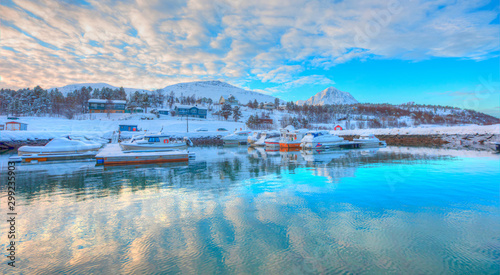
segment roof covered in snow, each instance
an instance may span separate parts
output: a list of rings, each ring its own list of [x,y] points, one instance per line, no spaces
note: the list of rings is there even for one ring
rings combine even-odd
[[[88,103],[106,103],[109,101],[105,99],[90,99],[89,98]],[[110,99],[111,103],[116,104],[126,104],[126,101],[124,100],[111,100]]]
[[[194,107],[198,109],[204,109],[206,110],[207,108],[202,106],[198,106],[186,105],[175,105],[175,107],[183,109],[190,109]]]

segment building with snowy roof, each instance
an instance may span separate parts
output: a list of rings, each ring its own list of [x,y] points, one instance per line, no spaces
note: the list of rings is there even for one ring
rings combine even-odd
[[[226,103],[230,104],[231,105],[238,105],[239,103],[237,99],[231,94],[227,95],[222,95],[219,100],[219,104],[222,105]]]
[[[124,100],[116,100],[96,99],[90,99],[88,100],[89,108],[89,112],[92,113],[125,113],[126,107],[126,101]]]
[[[206,118],[208,112],[207,108],[199,106],[183,105],[176,105],[174,109],[176,117],[177,116],[185,116],[201,118]]]

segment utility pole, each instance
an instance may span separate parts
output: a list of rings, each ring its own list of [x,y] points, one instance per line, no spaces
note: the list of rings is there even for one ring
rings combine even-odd
[[[187,129],[187,132],[189,132],[189,123],[188,125],[189,118],[188,120],[189,116],[190,115],[186,115],[187,127],[186,125]]]

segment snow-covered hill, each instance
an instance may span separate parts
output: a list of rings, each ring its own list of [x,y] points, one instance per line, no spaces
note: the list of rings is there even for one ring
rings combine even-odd
[[[341,91],[333,87],[329,87],[313,96],[305,101],[300,100],[295,103],[298,105],[315,105],[336,104],[354,104],[359,102],[351,95],[347,92]]]
[[[61,93],[66,96],[69,93],[82,88],[83,87],[90,87],[93,89],[100,89],[105,88],[103,87],[109,88],[114,90],[119,88],[106,83],[77,83],[79,84],[74,84],[68,85],[61,87],[57,87],[57,88]],[[151,92],[149,91],[144,89],[128,88],[124,88],[124,89],[128,96],[136,91],[144,91]],[[56,88],[52,88],[47,91],[50,91],[56,89]]]
[[[168,86],[162,89],[167,96],[173,91],[176,97],[185,96],[191,96],[194,94],[196,98],[204,98],[202,97],[210,98],[214,101],[218,101],[222,95],[228,95],[232,94],[241,104],[245,104],[252,100],[252,101],[256,100],[259,102],[270,102],[274,103],[275,97],[252,91],[242,89],[220,81],[201,81],[197,82],[180,83]]]
[[[174,91],[175,97],[186,96],[191,96],[194,94],[196,98],[204,98],[202,97],[210,98],[214,101],[218,101],[223,94],[228,96],[232,94],[241,104],[245,104],[252,99],[252,101],[256,100],[260,103],[270,102],[274,103],[275,97],[252,91],[242,89],[220,81],[200,81],[196,82],[191,82],[183,83],[167,86],[161,90],[163,91],[164,95],[168,95]],[[93,89],[101,89],[105,87],[113,89],[117,89],[120,88],[104,83],[80,83],[78,84],[73,84],[62,87],[58,87],[57,89],[65,95],[72,91],[77,90],[83,87],[90,87]],[[136,91],[152,92],[150,90],[131,88],[124,88],[125,91],[129,96]],[[52,88],[48,91],[56,89]]]

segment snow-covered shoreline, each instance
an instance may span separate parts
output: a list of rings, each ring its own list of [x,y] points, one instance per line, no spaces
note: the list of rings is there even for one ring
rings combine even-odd
[[[190,119],[188,122],[184,119],[176,117],[168,117],[164,119],[143,120],[136,118],[123,120],[122,115],[114,114],[110,117],[93,117],[96,119],[73,119],[45,117],[23,117],[17,120],[28,124],[28,131],[0,131],[0,142],[6,143],[10,142],[27,143],[38,140],[48,140],[58,137],[70,135],[84,136],[88,138],[102,138],[111,139],[114,132],[118,132],[119,124],[136,125],[140,131],[132,132],[121,132],[121,139],[148,132],[155,133],[162,131],[176,137],[188,137],[194,139],[215,139],[229,134],[236,130],[246,129],[245,123],[241,122],[207,119]],[[335,131],[331,132],[346,138],[366,133],[371,133],[394,141],[392,145],[412,145],[435,146],[449,143],[452,147],[473,147],[477,144],[481,144],[493,142],[500,142],[500,124],[484,125],[443,126],[431,125],[418,127],[398,128],[363,129]],[[7,121],[6,117],[0,117],[0,121]],[[221,128],[227,129],[229,131],[217,131]],[[201,128],[205,131],[196,131]],[[419,142],[414,141],[420,138]],[[189,132],[186,131],[189,126]]]
[[[334,132],[340,136],[351,135],[359,135],[365,133],[372,133],[376,135],[477,135],[488,135],[486,134],[500,135],[500,124],[493,125],[475,125],[453,126],[438,126],[430,125],[426,127],[389,128],[369,129],[346,130]]]

